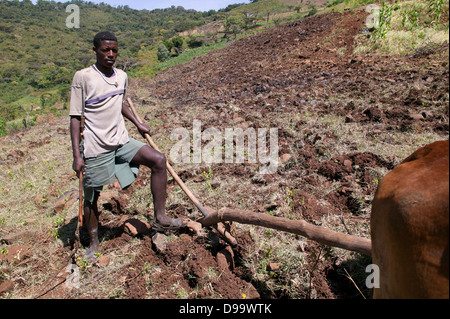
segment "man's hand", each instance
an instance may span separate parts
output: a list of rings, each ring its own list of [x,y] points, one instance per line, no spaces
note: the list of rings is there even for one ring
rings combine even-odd
[[[84,160],[80,157],[75,157],[73,163],[73,169],[76,173],[79,178],[81,172],[83,175],[85,170],[85,165]]]
[[[150,128],[147,124],[143,123],[137,123],[136,126],[140,134],[144,137],[145,137],[145,134],[149,134],[150,136]]]

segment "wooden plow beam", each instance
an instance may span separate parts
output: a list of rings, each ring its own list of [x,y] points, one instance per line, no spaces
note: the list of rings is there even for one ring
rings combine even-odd
[[[257,213],[227,208],[223,208],[217,212],[210,214],[198,221],[205,227],[227,221],[231,221],[243,224],[247,224],[259,226],[278,230],[299,235],[322,244],[360,253],[371,256],[371,240],[355,236],[345,234],[333,231],[327,228],[313,225],[303,220],[292,220],[284,218],[271,216],[266,214]]]

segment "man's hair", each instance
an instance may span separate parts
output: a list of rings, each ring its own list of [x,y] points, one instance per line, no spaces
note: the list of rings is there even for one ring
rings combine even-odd
[[[108,31],[104,31],[97,34],[94,38],[93,43],[95,48],[99,48],[101,45],[101,41],[107,40],[114,41],[118,42],[118,41],[115,35],[112,33]]]

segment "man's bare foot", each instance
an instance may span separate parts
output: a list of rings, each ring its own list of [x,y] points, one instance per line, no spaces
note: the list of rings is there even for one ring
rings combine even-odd
[[[90,248],[88,248],[85,253],[85,257],[89,263],[90,264],[95,264],[97,262],[98,258],[98,256],[97,258],[99,252],[95,252],[90,250]]]
[[[86,249],[85,258],[87,258],[90,263],[95,263],[97,259],[96,256],[100,251],[100,244],[98,238],[98,231],[99,230],[96,229],[89,231],[90,243],[90,245],[88,249]]]
[[[165,216],[164,217],[160,217],[155,219],[153,226],[153,230],[154,229],[158,231],[169,230],[175,230],[186,227],[188,222],[188,220],[180,218],[175,219]]]

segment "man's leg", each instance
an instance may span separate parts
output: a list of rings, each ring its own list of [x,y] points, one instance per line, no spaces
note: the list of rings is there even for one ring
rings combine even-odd
[[[84,200],[84,219],[87,230],[89,235],[90,243],[89,249],[90,255],[93,255],[100,252],[99,251],[98,225],[98,223],[100,214],[98,208],[97,204],[100,192],[94,190],[94,195],[92,204],[89,200]]]
[[[150,147],[146,145],[141,148],[132,160],[132,164],[144,165],[150,168],[152,172],[151,177],[151,189],[153,197],[155,213],[155,221],[162,226],[166,227],[171,226],[180,227],[185,225],[185,221],[181,219],[174,219],[167,216],[165,211],[166,199],[167,178],[166,159],[164,155]]]

